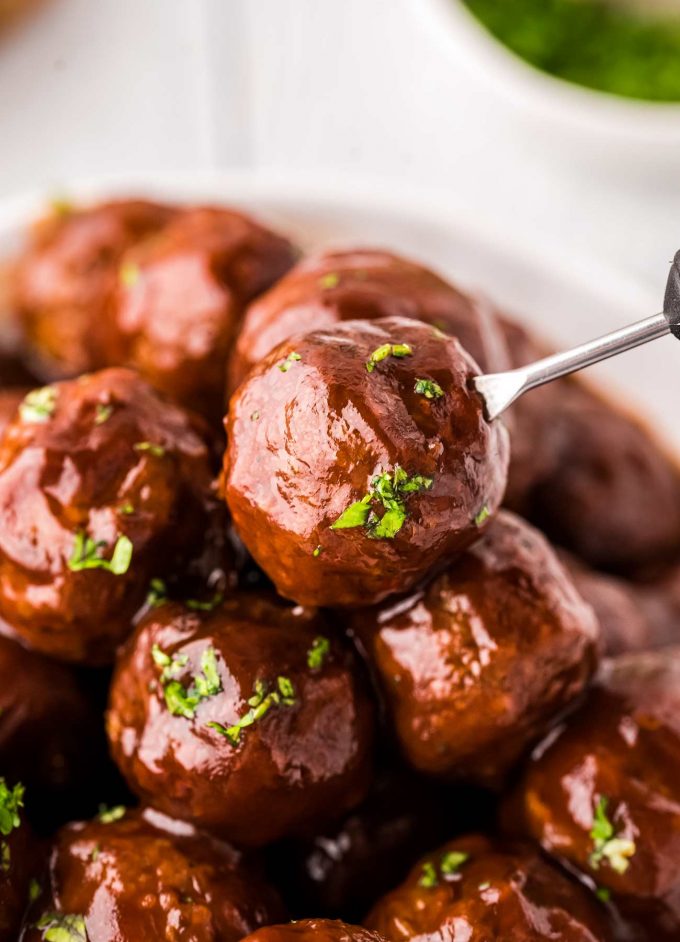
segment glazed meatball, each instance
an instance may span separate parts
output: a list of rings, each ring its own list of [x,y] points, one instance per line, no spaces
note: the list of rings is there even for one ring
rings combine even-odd
[[[507,812],[513,826],[522,821],[526,832],[541,843],[545,850],[609,890],[624,912],[638,914],[646,909],[657,931],[650,938],[677,939],[680,935],[680,682],[680,647],[661,651],[631,654],[606,662],[597,683],[584,707],[553,737],[537,748],[520,789]]]
[[[292,915],[301,917],[309,911],[328,918],[342,918],[361,921],[376,898],[392,888],[406,876],[414,860],[440,841],[442,834],[457,834],[476,826],[485,827],[495,814],[493,795],[485,791],[436,782],[391,765],[381,770],[365,802],[342,819],[314,835],[295,841],[284,842],[269,850],[269,865]]]
[[[11,284],[11,304],[16,311],[39,372],[46,380],[73,375],[106,365],[102,331],[108,319],[110,298],[119,277],[120,260],[128,246],[162,227],[173,214],[171,208],[139,200],[127,200],[101,204],[81,209],[59,204],[50,215],[36,226],[25,250],[16,265]]]
[[[25,820],[24,809],[24,785],[0,776],[0,942],[15,942],[24,913],[29,903],[32,879],[40,870],[42,863],[39,848]]]
[[[174,567],[200,544],[205,529],[212,472],[209,450],[201,430],[182,410],[162,401],[142,379],[127,370],[108,370],[34,391],[27,396],[0,442],[0,616],[13,633],[32,648],[65,660],[105,664],[131,627],[131,618],[144,600],[150,579]]]
[[[58,832],[50,858],[48,878],[44,891],[31,910],[21,942],[41,942],[46,939],[98,942],[139,942],[164,939],[182,942],[236,942],[257,928],[283,916],[278,896],[235,850],[184,823],[178,822],[150,810],[136,812],[114,807],[92,821],[70,825]]]
[[[102,719],[73,670],[26,650],[11,640],[0,637],[0,767],[11,781],[21,781],[26,787],[27,809],[32,823],[41,828],[52,828],[91,806],[93,812],[106,793],[111,780],[111,767],[107,757]],[[87,775],[83,769],[83,756],[87,755]]]
[[[211,612],[192,611],[183,605],[166,605],[148,614],[122,653],[113,679],[108,717],[108,730],[113,756],[134,791],[162,811],[183,817],[242,845],[261,845],[342,814],[363,799],[369,785],[373,711],[351,653],[329,634],[315,613],[283,607],[258,596],[243,595],[226,601]]]
[[[563,442],[560,465],[543,480],[532,495],[530,517],[553,539],[595,567],[617,571],[631,570],[642,564],[663,559],[680,548],[680,471],[641,425],[576,384],[565,385],[559,409],[553,416],[555,432]]]
[[[290,243],[244,215],[224,209],[198,208],[179,214],[161,233],[130,249],[121,260],[121,276],[113,306],[110,344],[107,353],[110,364],[129,363],[137,368],[153,385],[186,406],[219,421],[224,413],[227,359],[246,304],[280,278],[292,266],[296,253]]]
[[[277,285],[249,307],[236,346],[230,369],[230,387],[235,389],[252,367],[283,341],[299,333],[331,328],[340,321],[365,320],[396,316],[421,320],[457,338],[484,371],[498,371],[508,368],[509,360],[502,333],[492,309],[485,300],[465,295],[423,266],[387,252],[367,249],[320,253],[303,260]]]
[[[610,938],[608,926],[596,903],[584,889],[541,858],[531,847],[520,845],[498,845],[481,836],[471,836],[448,843],[419,862],[402,885],[377,902],[365,924],[392,942],[407,942],[414,939],[445,939],[469,942],[545,942],[603,942]]]
[[[480,397],[469,386],[478,368],[456,341],[421,323],[396,317],[373,322],[355,321],[292,338],[269,354],[249,375],[231,401],[227,425],[228,442],[222,486],[236,528],[247,548],[284,596],[306,605],[355,606],[378,602],[395,592],[409,589],[432,568],[456,556],[483,531],[502,499],[508,462],[507,432],[501,424],[486,422]]]
[[[422,772],[457,777],[497,787],[527,748],[582,691],[594,668],[598,630],[593,611],[585,604],[545,539],[523,520],[503,511],[485,534],[454,565],[410,596],[354,615],[351,624],[366,651],[387,702],[402,751],[412,765]]]
[[[259,930],[248,937],[247,942],[387,942],[379,934],[362,927],[348,924],[339,920],[307,919],[288,924],[268,926]]]

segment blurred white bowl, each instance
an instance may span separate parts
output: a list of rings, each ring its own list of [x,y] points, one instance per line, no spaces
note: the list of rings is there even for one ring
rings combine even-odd
[[[506,99],[530,118],[542,142],[552,142],[560,147],[566,143],[584,151],[589,159],[600,158],[610,163],[613,169],[647,172],[654,167],[677,173],[680,156],[680,104],[637,101],[595,91],[558,79],[531,66],[493,37],[460,0],[403,0],[407,6],[440,45],[444,53],[486,84],[499,96]]]
[[[284,231],[306,249],[345,245],[383,247],[415,257],[470,290],[480,291],[557,345],[574,345],[661,310],[664,285],[659,286],[658,297],[649,295],[623,273],[614,272],[589,259],[578,259],[549,251],[537,235],[534,245],[520,245],[512,234],[490,228],[487,221],[448,215],[433,195],[401,186],[396,198],[392,184],[337,176],[310,178],[309,174],[264,175],[234,172],[217,174],[201,173],[113,178],[62,183],[58,194],[77,203],[134,195],[182,203],[211,202],[230,204],[252,213]],[[680,381],[677,367],[680,350],[676,341],[668,336],[586,371],[588,376],[604,382],[619,399],[648,418],[680,453],[680,420],[675,409],[667,406],[677,400]],[[54,192],[30,194],[0,203],[0,263],[18,250],[29,223],[44,211]]]

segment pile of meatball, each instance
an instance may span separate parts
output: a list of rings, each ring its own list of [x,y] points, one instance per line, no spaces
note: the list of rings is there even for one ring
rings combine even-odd
[[[370,247],[304,254],[286,238],[240,212],[217,206],[181,207],[131,200],[87,206],[55,205],[31,230],[7,270],[7,342],[0,364],[0,942],[413,942],[668,942],[680,939],[680,468],[644,426],[578,379],[564,379],[524,396],[502,420],[488,421],[472,378],[526,363],[547,352],[541,342],[483,298],[465,294],[419,263]]]

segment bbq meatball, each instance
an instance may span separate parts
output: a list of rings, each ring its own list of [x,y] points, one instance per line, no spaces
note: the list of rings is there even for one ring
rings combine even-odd
[[[655,913],[656,939],[680,938],[680,699],[680,648],[669,648],[662,651],[631,654],[606,662],[596,685],[585,705],[551,738],[537,748],[518,793],[508,810],[508,817],[515,828],[518,823],[549,852],[611,891],[624,912],[638,914],[646,908]]]
[[[377,897],[392,888],[406,876],[414,860],[440,841],[442,834],[457,834],[476,826],[485,827],[495,814],[494,796],[486,791],[432,781],[403,769],[391,766],[381,770],[365,802],[359,807],[314,835],[293,841],[282,842],[269,850],[269,865],[284,896],[289,911],[296,917],[312,912],[320,916],[361,921]]]
[[[379,934],[362,927],[348,924],[339,920],[311,919],[307,919],[283,925],[272,925],[259,930],[248,937],[247,942],[387,942]]]
[[[23,808],[24,798],[24,785],[0,776],[0,942],[15,942],[25,910],[28,906],[32,879],[42,865],[39,848],[26,822]]]
[[[183,817],[244,845],[261,845],[342,814],[363,799],[369,784],[372,737],[372,709],[351,653],[326,631],[322,621],[313,612],[283,607],[260,597],[244,595],[226,601],[212,611],[195,611],[178,604],[162,606],[145,617],[122,653],[113,678],[107,726],[114,758],[134,791],[162,811]]]
[[[474,835],[448,843],[419,862],[402,885],[377,902],[365,924],[391,942],[436,938],[474,942],[504,941],[539,942],[558,939],[562,942],[603,942],[610,939],[608,926],[596,903],[585,890],[543,859],[528,845],[498,845],[484,837]]]
[[[486,422],[481,399],[469,385],[478,368],[458,344],[427,325],[400,317],[369,322],[353,321],[291,339],[271,352],[249,375],[231,401],[227,425],[228,442],[222,485],[237,531],[249,550],[283,595],[304,604],[340,606],[371,604],[410,587],[434,566],[453,558],[478,536],[502,500],[508,461],[507,433],[502,424]]]
[[[485,372],[508,369],[509,358],[495,313],[485,300],[465,295],[423,266],[386,252],[373,249],[323,252],[303,260],[273,288],[249,307],[236,345],[230,368],[230,387],[235,389],[252,367],[283,341],[298,333],[331,328],[340,321],[398,316],[424,321],[457,338]]]
[[[356,613],[350,622],[366,651],[387,702],[402,751],[413,766],[422,772],[457,777],[497,787],[526,749],[582,691],[594,668],[598,629],[594,614],[578,595],[561,564],[543,537],[525,522],[507,512],[501,512],[484,536],[452,566],[414,594],[378,608]]]
[[[110,370],[36,390],[27,396],[0,442],[0,616],[16,636],[35,649],[66,660],[100,663],[110,660],[116,646],[130,630],[132,617],[145,598],[150,579],[177,565],[200,545],[205,527],[212,472],[209,451],[201,429],[180,409],[162,401],[142,379],[127,370]]]
[[[121,257],[128,246],[162,227],[173,214],[171,208],[140,200],[125,200],[78,209],[59,203],[50,215],[36,226],[26,248],[16,264],[11,283],[11,303],[17,314],[39,371],[44,379],[70,376],[106,365],[102,331],[109,317],[109,302],[118,279]]]
[[[552,420],[556,434],[563,443],[560,463],[533,492],[529,514],[532,519],[553,539],[595,567],[617,571],[633,570],[641,564],[663,559],[680,548],[680,471],[643,426],[573,382],[565,386],[560,405]]]
[[[155,386],[183,404],[219,422],[224,412],[227,359],[246,304],[282,276],[294,262],[295,250],[288,241],[238,213],[213,207],[188,210],[175,218],[161,233],[130,249],[121,260],[121,276],[113,306],[108,362],[132,364]]]
[[[236,942],[260,926],[283,917],[279,897],[232,848],[182,822],[178,822],[150,810],[125,812],[123,808],[109,811],[92,821],[72,824],[59,831],[50,858],[48,880],[44,894],[35,902],[21,942],[40,942],[46,938],[65,939],[93,942],[138,942],[164,939],[185,942]],[[54,929],[52,937],[46,934],[48,928]]]
[[[95,810],[111,777],[102,722],[72,669],[28,651],[9,639],[0,638],[0,767],[11,781],[20,781],[26,786],[28,811],[31,821],[42,828],[53,827],[73,817],[89,805]],[[87,775],[83,773],[83,755],[87,755]]]

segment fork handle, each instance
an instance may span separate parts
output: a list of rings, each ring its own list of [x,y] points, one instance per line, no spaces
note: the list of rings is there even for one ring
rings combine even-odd
[[[675,256],[668,279],[664,301],[664,307],[663,312],[669,325],[672,334],[678,339],[680,339],[680,251],[678,251]]]

